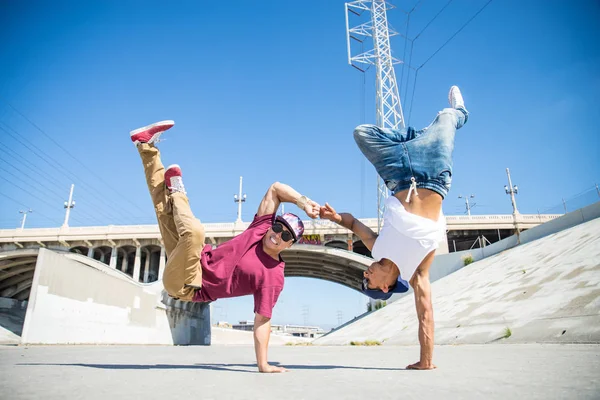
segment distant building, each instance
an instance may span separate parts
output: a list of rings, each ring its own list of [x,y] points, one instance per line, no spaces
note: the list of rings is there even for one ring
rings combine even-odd
[[[286,335],[299,337],[314,338],[318,337],[324,334],[325,332],[322,328],[314,326],[290,325],[279,325],[271,324],[271,332]],[[237,324],[230,324],[231,328],[235,330],[249,331],[253,331],[254,327],[254,321],[250,320],[244,320],[246,321],[241,321]]]

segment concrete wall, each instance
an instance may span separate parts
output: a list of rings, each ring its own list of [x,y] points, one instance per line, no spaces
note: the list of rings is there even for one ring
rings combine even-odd
[[[75,254],[59,253],[40,248],[21,340],[25,344],[210,344],[210,330],[207,336],[199,327],[205,325],[210,329],[209,306],[199,304],[186,306],[173,302],[165,306],[162,302],[162,283],[156,283],[145,285],[134,282],[126,275],[90,258]]]

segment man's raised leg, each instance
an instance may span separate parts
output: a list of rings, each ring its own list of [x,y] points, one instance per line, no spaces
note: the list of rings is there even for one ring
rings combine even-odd
[[[165,178],[167,189],[170,195],[169,200],[172,208],[174,225],[178,236],[178,240],[168,260],[163,277],[163,281],[165,288],[170,295],[185,301],[191,301],[196,290],[202,287],[202,270],[200,260],[201,252],[204,246],[205,232],[202,224],[192,213],[182,180],[181,171],[178,165],[173,165],[168,167],[165,173]]]
[[[130,137],[136,145],[142,160],[147,184],[151,196],[165,248],[165,252],[168,258],[175,247],[179,238],[173,217],[173,213],[168,200],[168,194],[164,178],[165,170],[160,158],[160,153],[155,144],[162,133],[170,128],[174,125],[174,121],[162,121],[135,130],[130,133]]]

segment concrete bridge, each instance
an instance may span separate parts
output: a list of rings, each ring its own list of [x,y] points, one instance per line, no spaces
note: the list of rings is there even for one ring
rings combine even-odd
[[[0,296],[21,300],[28,299],[39,248],[76,253],[92,258],[126,274],[135,282],[150,283],[161,279],[166,262],[166,256],[157,225],[146,225],[128,226],[109,225],[109,226],[46,228],[0,230],[0,283]],[[360,286],[362,271],[370,262],[370,253],[352,232],[328,221],[304,221],[305,229],[303,238],[282,255],[286,262],[286,276],[311,277],[335,282],[357,290]],[[447,239],[439,246],[438,255],[464,249],[464,243],[473,247],[485,246],[486,242],[480,239],[485,236],[487,242],[492,243],[512,235],[516,226],[521,230],[526,230],[553,219],[560,215],[516,215],[507,215],[447,216]],[[217,246],[242,232],[250,223],[205,223],[207,242]],[[360,219],[365,224],[375,230],[377,225],[377,219]]]

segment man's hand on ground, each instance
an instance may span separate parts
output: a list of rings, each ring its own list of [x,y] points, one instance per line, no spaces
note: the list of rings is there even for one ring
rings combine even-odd
[[[425,370],[436,369],[437,367],[433,364],[432,363],[428,364],[423,363],[423,365],[419,360],[419,362],[409,365],[406,367],[407,369],[418,370]]]
[[[287,368],[275,366],[268,364],[265,366],[259,367],[259,372],[264,373],[277,373],[288,372]]]

